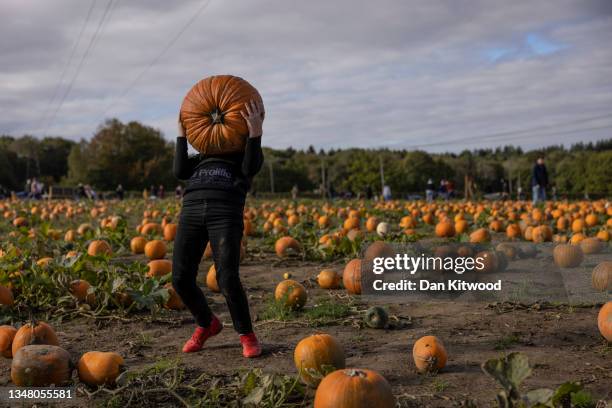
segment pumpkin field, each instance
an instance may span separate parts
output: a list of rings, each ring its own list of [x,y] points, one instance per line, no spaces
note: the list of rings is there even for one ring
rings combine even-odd
[[[219,293],[209,247],[200,264],[198,282],[226,328],[197,354],[184,355],[179,350],[195,323],[171,286],[172,250],[181,202],[173,200],[57,201],[5,201],[0,204],[0,354],[0,387],[59,385],[73,387],[73,398],[48,402],[53,406],[167,406],[350,407],[353,399],[372,407],[599,406],[612,399],[612,303],[533,302],[456,302],[443,300],[386,302],[384,298],[360,296],[363,249],[368,257],[385,251],[389,244],[428,241],[477,243],[490,253],[494,268],[512,270],[516,258],[528,263],[543,256],[537,244],[552,241],[555,265],[582,274],[593,284],[589,290],[604,296],[612,291],[612,266],[609,243],[612,226],[612,208],[608,201],[548,202],[537,207],[525,201],[472,202],[265,200],[250,200],[245,208],[241,277],[249,298],[255,329],[264,346],[261,358],[244,359],[223,296]],[[0,403],[11,405],[3,394]]]

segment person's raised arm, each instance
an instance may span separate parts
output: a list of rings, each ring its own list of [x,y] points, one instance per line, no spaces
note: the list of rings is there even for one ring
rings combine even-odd
[[[247,124],[249,131],[249,136],[246,144],[244,157],[242,165],[242,171],[245,176],[252,177],[256,175],[260,170],[263,164],[263,154],[261,146],[262,132],[262,126],[265,114],[263,106],[261,103],[252,100],[244,106],[246,111],[240,111]]]
[[[174,174],[178,179],[185,180],[190,178],[193,172],[193,161],[188,156],[188,149],[185,129],[182,123],[179,114],[178,125],[178,136],[176,142],[176,146],[173,167]]]

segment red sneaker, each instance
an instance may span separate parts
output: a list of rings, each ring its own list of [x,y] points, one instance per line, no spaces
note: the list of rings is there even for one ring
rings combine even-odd
[[[208,338],[216,335],[221,332],[223,326],[216,316],[213,316],[211,323],[209,327],[202,327],[198,326],[195,330],[192,336],[184,345],[182,351],[185,353],[196,352],[202,349],[205,342]]]
[[[261,346],[253,332],[245,335],[240,335],[240,341],[243,347],[243,356],[249,358],[257,357],[261,355],[262,351]]]

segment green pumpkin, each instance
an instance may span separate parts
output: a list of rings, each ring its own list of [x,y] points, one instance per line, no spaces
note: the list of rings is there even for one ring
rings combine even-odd
[[[385,309],[381,307],[377,306],[373,306],[367,310],[364,319],[366,325],[371,328],[379,329],[383,329],[387,326],[389,317]]]

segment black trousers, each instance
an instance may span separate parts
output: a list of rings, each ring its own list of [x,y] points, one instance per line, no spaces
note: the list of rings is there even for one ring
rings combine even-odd
[[[239,277],[240,248],[243,231],[243,205],[224,200],[205,199],[183,201],[177,232],[174,243],[173,264],[173,286],[194,317],[198,326],[207,327],[211,324],[212,313],[202,291],[197,285],[196,278],[200,261],[207,244],[210,240],[216,271],[217,283],[226,300],[233,322],[235,330],[240,334],[247,334],[253,331],[247,297]]]

